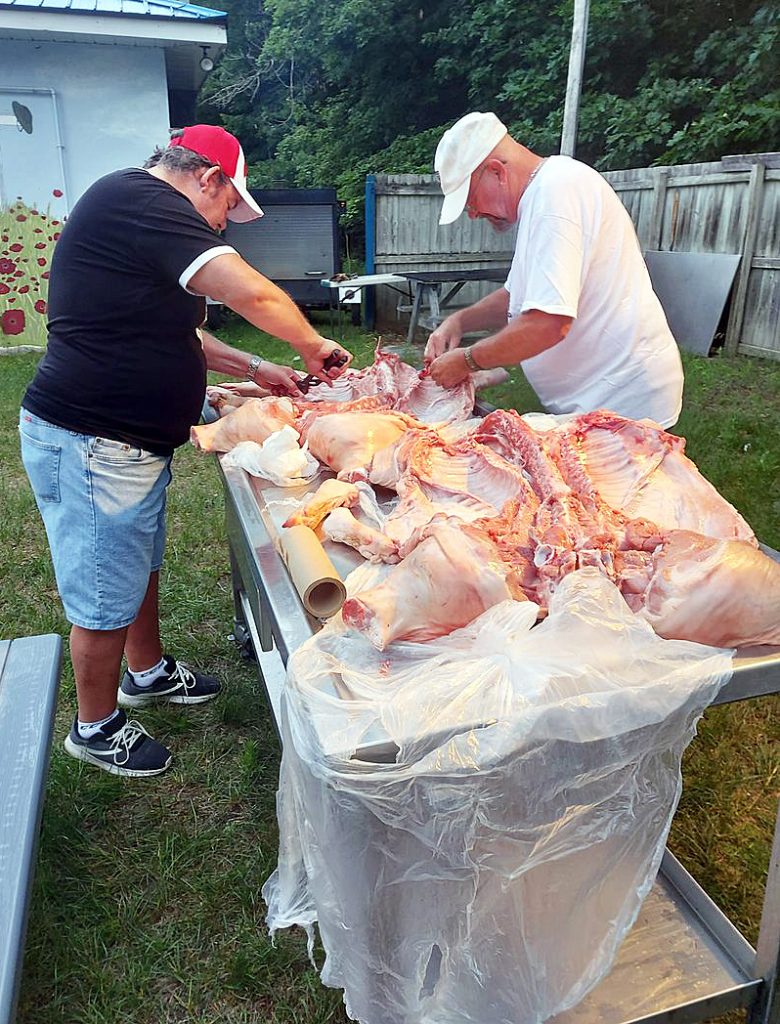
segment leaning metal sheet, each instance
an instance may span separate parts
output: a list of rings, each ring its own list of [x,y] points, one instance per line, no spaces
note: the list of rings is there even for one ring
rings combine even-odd
[[[733,282],[741,256],[728,254],[648,251],[645,256],[653,287],[660,300],[673,334],[680,348],[702,355],[708,354]]]
[[[659,876],[609,975],[577,1007],[555,1019],[551,1024],[666,1024],[705,1020],[732,1009],[750,1006],[759,983],[753,973],[754,953],[748,943],[668,851]],[[276,658],[275,686],[282,686],[281,662],[320,626],[305,612],[278,553],[278,540],[283,522],[295,502],[318,485],[322,477],[299,489],[279,488],[247,476],[242,470],[223,470],[231,554],[247,594],[244,606],[247,614],[263,620],[252,623],[251,634]],[[741,650],[736,658],[734,676],[718,699],[723,703],[780,691],[780,649],[765,647]],[[362,561],[356,552],[328,541],[323,545],[343,578]],[[355,756],[376,762],[393,757],[386,739],[378,736]]]

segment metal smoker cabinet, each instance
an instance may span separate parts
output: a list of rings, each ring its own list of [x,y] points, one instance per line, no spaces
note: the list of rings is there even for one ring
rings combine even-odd
[[[244,224],[229,222],[224,234],[225,241],[234,247],[247,262],[287,292],[296,303],[303,306],[321,306],[327,304],[327,297],[320,283],[340,272],[339,221],[340,208],[334,188],[318,189],[275,189],[249,190],[264,212],[263,218]]]
[[[751,946],[671,853],[667,849],[657,879],[609,974],[577,1006],[547,1022],[554,1024],[701,1024],[731,1010],[747,1009],[749,1024],[780,1024],[780,980],[777,973],[780,950],[780,821],[779,817],[770,862],[757,951]],[[256,655],[260,676],[277,722],[288,656],[317,630],[320,624],[306,613],[278,552],[277,541],[286,514],[282,502],[291,492],[250,477],[242,470],[223,467],[217,459],[224,489],[234,602],[236,638]],[[780,648],[758,647],[741,650],[735,659],[733,677],[717,697],[718,704],[780,692]],[[342,578],[362,559],[344,546],[325,542],[325,547]]]

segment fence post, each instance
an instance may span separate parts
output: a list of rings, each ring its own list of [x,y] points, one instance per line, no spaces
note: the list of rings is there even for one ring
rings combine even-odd
[[[654,181],[651,213],[646,250],[660,250],[661,245],[667,188],[670,168],[666,167],[653,168]]]
[[[741,259],[731,304],[724,345],[724,352],[727,356],[736,354],[741,337],[746,305],[748,284],[754,253],[762,201],[765,167],[761,161],[752,164],[749,180],[746,223],[742,246]]]
[[[373,173],[366,176],[365,191],[365,271],[367,275],[375,274],[376,222],[376,177]],[[375,323],[376,308],[374,288],[370,286],[365,289],[365,314],[364,318],[366,329],[373,330]]]

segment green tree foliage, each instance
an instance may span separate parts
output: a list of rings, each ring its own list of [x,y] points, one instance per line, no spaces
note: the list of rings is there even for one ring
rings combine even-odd
[[[242,137],[251,166],[251,183],[256,185],[335,186],[348,203],[350,222],[359,220],[365,175],[372,172],[430,172],[435,145],[445,127],[469,109],[495,110],[517,137],[542,154],[558,151],[574,0],[459,0],[334,0],[329,5],[311,0],[228,0],[230,47],[202,94],[203,116],[223,123]],[[694,0],[591,0],[588,42],[578,136],[578,156],[602,169],[719,159],[723,154],[780,149],[780,92],[777,73],[780,44],[780,11],[776,0],[716,0],[706,5]]]

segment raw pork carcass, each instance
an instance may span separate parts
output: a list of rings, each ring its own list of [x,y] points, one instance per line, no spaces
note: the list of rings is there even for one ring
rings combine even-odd
[[[668,433],[650,420],[635,421],[601,410],[578,417],[564,427],[544,435],[550,444],[550,451],[567,481],[577,490],[589,483],[611,507],[631,518],[647,519],[664,529],[690,530],[712,537],[742,540],[757,544],[753,532],[743,518],[700,473],[694,463],[684,455],[685,439]]]
[[[190,440],[195,447],[206,452],[228,452],[241,441],[254,441],[260,444],[271,434],[285,426],[296,427],[296,422],[293,404],[289,399],[272,397],[258,399],[249,399],[236,409],[212,423],[191,427]]]
[[[288,517],[282,526],[289,527],[300,525],[308,526],[311,530],[316,530],[320,523],[335,509],[343,506],[352,507],[359,503],[360,493],[355,484],[332,478],[324,481],[314,493],[310,496],[302,507]]]
[[[321,401],[347,401],[366,396],[381,396],[388,405],[393,405],[401,395],[405,393],[418,378],[419,374],[415,368],[404,362],[394,353],[381,351],[381,341],[376,350],[374,364],[361,370],[348,369],[335,380],[332,389],[326,385],[311,390],[308,394],[308,399],[314,403]]]
[[[382,584],[347,600],[342,609],[343,621],[364,633],[376,649],[383,650],[395,640],[425,641],[442,636],[467,623],[493,605],[510,598],[522,599],[522,592],[512,589],[508,569],[498,557],[495,545],[481,532],[446,522],[431,524],[425,537],[412,553],[390,572]]]
[[[648,566],[650,577],[636,611],[650,623],[659,635],[672,639],[686,639],[713,646],[734,647],[758,644],[780,645],[780,565],[747,542],[711,538],[687,531],[671,531],[652,555]]]
[[[395,443],[409,429],[423,426],[414,419],[401,413],[376,411],[369,412],[335,413],[321,415],[315,412],[307,413],[302,422],[302,437],[309,444],[309,449],[316,458],[342,476],[352,474],[367,476],[372,460],[377,452]]]
[[[465,420],[472,415],[475,397],[474,384],[470,376],[454,388],[446,389],[435,383],[428,374],[423,373],[419,375],[409,388],[394,405],[396,409],[408,413],[423,422],[430,424],[443,424]]]

